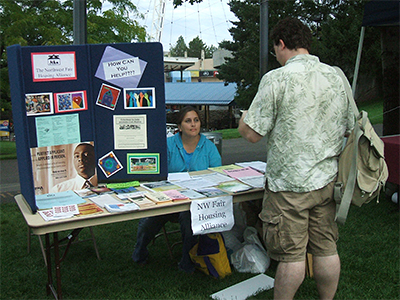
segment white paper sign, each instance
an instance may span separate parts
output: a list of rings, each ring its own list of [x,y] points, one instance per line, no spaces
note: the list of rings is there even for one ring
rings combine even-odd
[[[53,53],[31,53],[32,61],[32,68],[33,80],[34,82],[41,81],[69,80],[77,80],[76,67],[75,52],[55,52]]]
[[[132,57],[132,58],[103,62],[104,74],[107,81],[115,79],[130,77],[138,75],[141,75],[141,71],[138,57]]]
[[[190,207],[192,224],[192,230],[194,235],[205,234],[219,232],[228,231],[232,228],[234,224],[233,207],[233,196],[224,196],[222,197],[209,198],[201,200],[193,200]]]

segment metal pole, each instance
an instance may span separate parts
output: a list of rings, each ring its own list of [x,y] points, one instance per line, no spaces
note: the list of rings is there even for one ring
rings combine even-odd
[[[352,93],[354,97],[356,89],[356,88],[359,70],[361,56],[363,45],[364,38],[365,32],[365,26],[361,27],[361,31],[360,36],[358,50],[357,55],[355,68],[352,85]]]
[[[268,0],[261,0],[260,3],[260,63],[259,67],[260,73],[260,78],[267,72],[268,68],[268,52],[269,54],[268,47]]]
[[[77,45],[82,44],[86,44],[87,42],[87,23],[86,4],[86,0],[74,0],[73,5],[73,44]]]

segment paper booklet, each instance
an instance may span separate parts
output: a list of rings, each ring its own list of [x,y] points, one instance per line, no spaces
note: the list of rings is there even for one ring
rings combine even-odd
[[[250,167],[260,172],[265,173],[266,169],[266,162],[258,161],[253,161],[249,162],[245,162],[237,163],[235,164],[241,167]]]
[[[158,181],[154,182],[142,183],[140,186],[148,190],[153,191],[159,192],[162,191],[175,189],[179,189],[180,187],[166,180],[162,181]]]
[[[242,182],[255,188],[264,188],[264,184],[265,180],[264,175],[260,175],[262,176],[250,176],[244,177],[237,179],[240,180]]]
[[[136,204],[140,207],[140,209],[152,207],[156,206],[156,203],[154,201],[150,200],[149,199],[145,197],[140,197],[142,198],[128,198],[129,201]]]
[[[224,170],[225,173],[231,177],[237,179],[244,177],[253,176],[259,176],[264,175],[250,167],[245,167],[247,168],[243,168],[234,170]]]
[[[228,191],[234,193],[244,191],[251,189],[253,188],[250,186],[235,180],[236,181],[225,182],[218,185],[217,187],[226,191]]]
[[[224,174],[224,170],[232,170],[239,169],[243,168],[239,166],[234,164],[229,164],[231,165],[228,165],[216,167],[209,168],[209,170],[210,170]]]
[[[195,191],[191,189],[186,189],[184,190],[180,190],[179,192],[184,195],[191,199],[196,199],[205,198],[205,195],[202,194]]]
[[[208,188],[198,189],[197,191],[202,194],[206,196],[207,197],[211,197],[223,195],[229,194],[228,193],[217,188],[213,187],[212,188]]]
[[[91,197],[90,200],[97,205],[103,208],[105,207],[105,204],[121,204],[123,203],[112,196],[113,195],[107,194],[102,194],[104,195],[99,195],[95,197]]]
[[[152,201],[157,204],[161,204],[172,203],[172,199],[162,192],[149,192],[145,194],[146,197]]]
[[[213,173],[209,173],[200,175],[196,175],[192,176],[193,179],[200,178],[211,182],[215,185],[219,184],[223,182],[231,181],[232,179],[232,178],[225,174],[220,173],[216,172],[211,172]],[[177,184],[179,184],[178,182]]]
[[[130,211],[139,210],[140,208],[137,204],[133,203],[124,204],[120,203],[122,204],[105,204],[105,208],[110,212],[123,212]]]
[[[167,191],[163,191],[163,193],[167,195],[169,197],[174,201],[185,200],[189,199],[190,198],[186,196],[183,194],[179,192],[181,191],[175,190],[169,190]]]

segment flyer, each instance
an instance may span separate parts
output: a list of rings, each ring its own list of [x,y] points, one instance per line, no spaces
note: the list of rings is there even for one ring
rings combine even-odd
[[[147,122],[146,115],[114,115],[114,149],[147,149]]]

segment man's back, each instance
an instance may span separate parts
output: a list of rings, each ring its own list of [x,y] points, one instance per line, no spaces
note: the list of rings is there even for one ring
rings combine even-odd
[[[336,74],[335,70],[326,64],[320,63],[317,57],[310,55],[297,55],[288,60],[284,66],[265,75],[260,84],[259,91],[250,109],[246,122],[260,134],[268,136],[267,149],[267,176],[271,191],[285,191],[304,192],[321,188],[334,179],[337,172],[337,165],[336,158],[340,153],[344,134],[348,125],[348,117],[352,116],[340,77]]]

